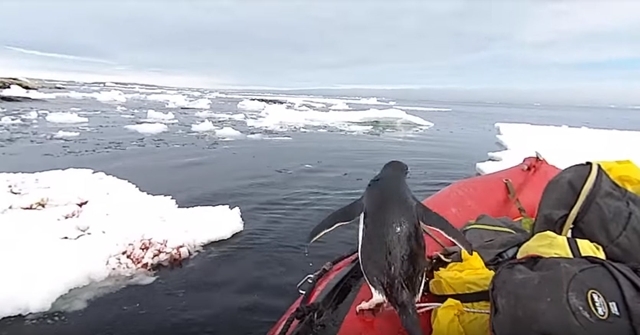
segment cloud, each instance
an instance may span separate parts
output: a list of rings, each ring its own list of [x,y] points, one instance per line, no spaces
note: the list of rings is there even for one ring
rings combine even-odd
[[[286,0],[274,1],[156,1],[152,3],[141,1],[47,1],[15,0],[3,4],[0,13],[0,44],[42,52],[104,60],[144,74],[151,68],[203,78],[211,84],[279,86],[386,85],[520,88],[581,85],[637,85],[640,42],[640,2],[619,0],[614,2],[596,1],[391,1]],[[24,57],[1,51],[0,56],[6,64],[26,64]],[[109,64],[93,64],[95,71],[109,72]],[[60,62],[60,71],[81,65]],[[40,66],[48,61],[34,57],[29,61]],[[56,66],[48,65],[51,72]]]

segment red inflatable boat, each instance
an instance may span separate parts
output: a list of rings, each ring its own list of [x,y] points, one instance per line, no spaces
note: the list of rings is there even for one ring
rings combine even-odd
[[[336,335],[377,335],[406,334],[395,311],[390,308],[379,313],[374,316],[370,314],[356,315],[355,310],[358,304],[372,297],[368,285],[363,285],[364,281],[355,251],[326,264],[315,273],[304,278],[298,286],[301,297],[296,300],[272,328],[267,335],[319,334]],[[514,192],[529,216],[535,217],[544,187],[560,170],[538,157],[526,158],[520,165],[498,172],[457,181],[423,201],[425,205],[444,216],[456,227],[460,227],[482,214],[486,214],[496,217],[506,217],[516,218],[522,216],[507,189],[505,179],[513,186],[511,196]],[[424,334],[431,334],[430,312],[425,312],[420,315]],[[427,245],[427,252],[431,254],[441,250],[442,246],[425,234]],[[451,245],[450,241],[441,236],[436,236],[442,243]],[[429,303],[430,297],[426,294],[421,301]]]

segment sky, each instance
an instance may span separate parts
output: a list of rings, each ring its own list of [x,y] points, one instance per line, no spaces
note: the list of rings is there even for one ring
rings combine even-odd
[[[430,88],[441,89],[580,91],[587,95],[611,92],[618,97],[635,98],[640,89],[640,1],[610,0],[499,1],[481,0],[369,0],[136,0],[74,0],[1,0],[0,5],[0,74],[85,80],[135,81],[182,86],[303,88],[324,87]]]

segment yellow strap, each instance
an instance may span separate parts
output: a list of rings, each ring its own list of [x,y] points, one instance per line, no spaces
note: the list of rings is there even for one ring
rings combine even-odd
[[[469,229],[482,229],[496,231],[508,232],[514,234],[515,234],[515,231],[506,227],[502,227],[489,225],[481,224],[470,224],[463,229],[463,231],[467,231]]]
[[[590,172],[583,186],[575,203],[570,212],[565,222],[562,231],[560,235],[567,236],[569,231],[572,227],[576,217],[586,198],[589,193],[593,187],[597,176],[598,168],[598,164],[590,161],[591,167]]]

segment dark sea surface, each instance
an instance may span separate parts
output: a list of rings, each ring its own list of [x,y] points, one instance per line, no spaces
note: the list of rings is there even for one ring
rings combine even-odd
[[[411,170],[409,183],[418,198],[427,197],[456,180],[475,175],[475,163],[485,160],[487,152],[497,150],[494,122],[523,122],[640,130],[640,111],[630,109],[464,103],[452,104],[395,100],[391,90],[386,98],[396,101],[396,106],[446,107],[452,111],[405,111],[434,123],[432,128],[416,133],[390,133],[383,130],[373,134],[357,134],[329,129],[302,131],[292,129],[278,132],[277,136],[289,136],[292,140],[260,140],[240,139],[225,141],[211,136],[190,133],[190,125],[196,122],[193,109],[172,109],[130,99],[122,103],[103,103],[91,98],[78,99],[60,98],[18,103],[0,103],[0,115],[18,116],[35,110],[67,111],[71,108],[81,108],[77,113],[89,118],[89,125],[54,125],[39,117],[35,123],[0,126],[0,172],[27,172],[70,167],[88,167],[129,180],[146,192],[173,196],[181,206],[228,204],[241,207],[245,230],[227,240],[215,242],[181,268],[161,271],[157,280],[149,285],[128,287],[95,299],[83,311],[56,313],[32,320],[11,318],[0,321],[0,335],[197,334],[265,334],[298,295],[295,286],[302,277],[327,261],[356,246],[356,225],[341,227],[313,245],[306,257],[304,240],[309,230],[327,214],[359,196],[369,179],[390,159],[406,161]],[[122,128],[135,120],[119,117],[116,106],[174,112],[179,123],[169,125],[170,131],[155,135],[142,135]],[[238,98],[212,98],[211,111],[234,114]],[[50,135],[61,129],[80,132],[80,136],[56,140]],[[223,121],[244,133],[256,131],[237,121]],[[120,88],[95,86],[94,91]],[[372,108],[353,105],[354,110]],[[70,87],[66,90],[79,91],[81,87]],[[2,269],[10,274],[18,269]]]

